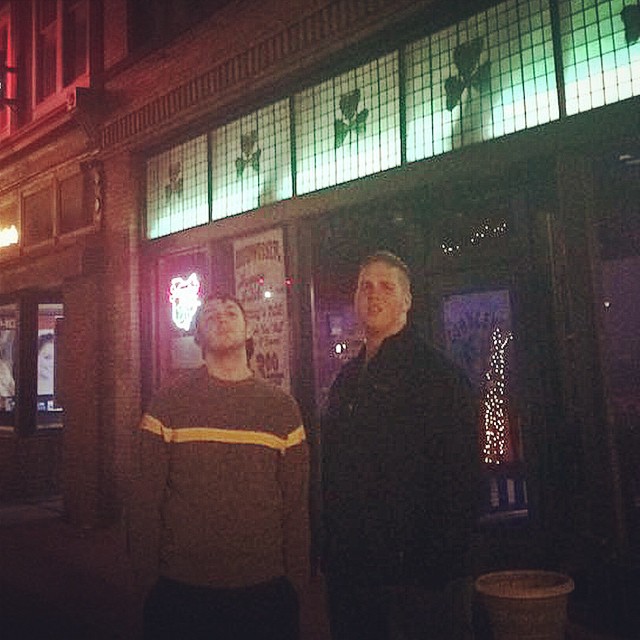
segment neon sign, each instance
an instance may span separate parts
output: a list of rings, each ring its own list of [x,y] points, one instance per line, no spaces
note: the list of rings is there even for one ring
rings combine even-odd
[[[186,280],[180,276],[172,278],[169,291],[169,300],[172,306],[172,321],[177,327],[186,331],[189,330],[194,316],[201,303],[199,296],[200,288],[201,284],[196,273],[191,273]]]
[[[9,227],[0,228],[0,247],[6,247],[12,245],[17,244],[19,240],[19,234],[17,229],[15,225],[12,225]]]

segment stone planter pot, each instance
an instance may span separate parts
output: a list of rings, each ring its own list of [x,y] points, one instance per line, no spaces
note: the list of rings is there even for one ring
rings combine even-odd
[[[491,626],[494,640],[564,640],[567,617],[567,607],[568,597],[574,588],[574,581],[566,574],[539,570],[515,570],[489,573],[481,576],[475,581],[475,590],[486,610]]]

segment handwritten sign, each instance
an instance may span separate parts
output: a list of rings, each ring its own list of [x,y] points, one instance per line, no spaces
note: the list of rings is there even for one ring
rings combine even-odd
[[[234,241],[234,259],[236,294],[246,311],[249,324],[249,330],[254,342],[254,353],[250,363],[255,373],[288,391],[290,387],[289,344],[289,330],[286,281],[284,258],[283,235],[281,229],[275,229],[250,237]]]

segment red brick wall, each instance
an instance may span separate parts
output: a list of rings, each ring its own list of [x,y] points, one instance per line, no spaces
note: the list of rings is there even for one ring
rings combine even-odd
[[[0,503],[6,504],[32,502],[53,497],[61,493],[62,433],[58,430],[21,438],[9,433],[0,436]]]

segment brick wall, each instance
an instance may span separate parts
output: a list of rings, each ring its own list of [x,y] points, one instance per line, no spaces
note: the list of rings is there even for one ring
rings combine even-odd
[[[33,502],[59,495],[61,490],[62,433],[58,431],[40,433],[29,437],[20,438],[8,433],[0,436],[0,503],[7,504]]]

